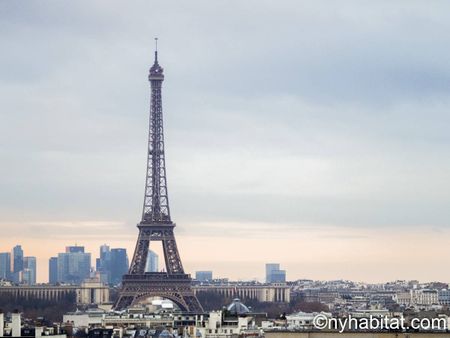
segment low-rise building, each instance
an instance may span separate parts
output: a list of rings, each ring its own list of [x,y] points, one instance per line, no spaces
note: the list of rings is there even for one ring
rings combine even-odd
[[[79,305],[104,304],[110,302],[110,292],[109,287],[95,279],[89,279],[78,285],[50,285],[46,284],[38,285],[14,285],[10,283],[0,284],[0,294],[8,294],[20,298],[46,300],[58,301],[70,295],[74,295],[76,303]]]
[[[320,313],[313,312],[314,313],[300,312],[294,313],[286,316],[286,328],[290,330],[309,330],[314,329],[313,319],[319,314]],[[333,314],[325,312],[321,312],[320,314],[324,316],[324,318],[331,318]]]
[[[440,305],[450,305],[450,290],[448,289],[443,289],[438,291],[438,301]]]
[[[172,309],[168,310],[161,306],[154,311],[150,313],[146,307],[142,307],[130,308],[126,311],[118,312],[113,311],[89,310],[84,312],[78,311],[64,315],[63,320],[64,324],[72,327],[74,331],[82,330],[86,331],[93,328],[108,328],[118,333],[119,337],[125,336],[134,330],[144,330],[147,336],[150,329],[155,332],[163,327],[171,331],[176,331],[178,335],[208,338],[228,337],[241,335],[262,336],[263,332],[256,325],[256,320],[257,314],[253,314],[239,299],[235,299],[225,310],[201,314],[183,313]]]
[[[286,303],[290,302],[290,286],[285,283],[262,284],[258,283],[226,283],[222,284],[208,284],[194,285],[192,288],[195,294],[202,292],[212,292],[220,294],[226,297],[235,298],[237,297],[244,300],[253,299],[257,300],[260,302],[273,302]]]
[[[61,332],[59,328],[52,327],[32,326],[33,327],[27,326],[26,327],[22,325],[22,319],[20,313],[13,313],[7,318],[4,313],[0,313],[0,337],[18,338],[21,337],[33,337],[37,338],[43,336],[47,336],[50,338],[67,338],[67,335],[65,333]]]
[[[420,289],[418,290],[411,290],[411,292],[412,304],[420,306],[426,306],[437,305],[439,302],[438,291],[436,290],[424,289]]]
[[[397,292],[393,297],[394,300],[397,304],[406,306],[410,306],[412,303],[412,299],[411,292],[401,291],[403,292]]]

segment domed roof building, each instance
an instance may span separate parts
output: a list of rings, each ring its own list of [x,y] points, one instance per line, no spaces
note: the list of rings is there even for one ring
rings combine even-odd
[[[227,307],[227,311],[232,315],[242,315],[250,313],[250,311],[248,307],[241,302],[239,298],[235,298],[231,304]]]
[[[172,338],[174,337],[173,334],[169,333],[171,332],[166,329],[165,329],[159,334],[159,338]]]

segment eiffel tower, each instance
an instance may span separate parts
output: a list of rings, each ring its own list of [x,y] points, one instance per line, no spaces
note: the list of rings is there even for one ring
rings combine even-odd
[[[172,300],[182,311],[197,312],[204,312],[191,288],[191,280],[190,275],[185,273],[181,261],[174,234],[175,223],[171,221],[167,187],[164,146],[162,105],[161,94],[162,83],[164,79],[163,69],[158,63],[158,53],[156,47],[154,64],[150,69],[149,78],[151,89],[151,98],[146,183],[142,219],[138,225],[139,233],[134,254],[128,273],[123,276],[121,290],[113,309],[121,310],[133,305],[149,297],[161,297]],[[145,272],[150,242],[161,241],[164,254],[166,268],[166,272]]]

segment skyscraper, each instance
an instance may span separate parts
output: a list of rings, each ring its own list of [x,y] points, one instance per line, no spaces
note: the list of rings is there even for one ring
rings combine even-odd
[[[159,257],[154,251],[150,250],[149,249],[149,254],[147,258],[147,262],[145,271],[148,272],[158,272],[159,268]]]
[[[74,284],[79,284],[85,279],[90,278],[91,258],[91,253],[84,253],[84,247],[66,247],[66,253],[58,253],[57,264],[57,281],[60,282]]]
[[[0,253],[0,279],[10,280],[11,276],[11,254],[8,252],[3,252],[5,253]]]
[[[126,249],[122,248],[113,248],[110,253],[111,257],[111,267],[110,271],[111,275],[111,279],[110,283],[113,285],[119,284],[122,280],[122,276],[127,273],[128,269],[128,259]]]
[[[106,268],[110,260],[110,248],[108,245],[104,244],[105,245],[100,246],[100,259],[104,264]]]
[[[273,271],[278,270],[279,270],[280,266],[280,264],[276,263],[267,263],[266,266],[266,283],[270,283],[271,281],[271,276]]]
[[[58,258],[56,257],[51,257],[49,260],[49,283],[53,285],[57,283],[58,281]]]
[[[23,251],[21,245],[17,245],[13,248],[11,258],[12,268],[11,266],[12,274],[11,278],[15,283],[19,283],[21,281],[20,278],[20,273],[23,269],[23,256],[24,258]]]
[[[286,281],[286,271],[284,270],[274,270],[271,275],[271,279],[270,283],[285,283]]]
[[[213,280],[212,279],[212,271],[196,271],[196,280],[201,282],[205,282]]]
[[[36,283],[36,273],[37,269],[36,262],[36,257],[28,256],[30,257],[24,257],[23,262],[22,281],[24,284],[31,285],[35,285]]]
[[[286,274],[285,270],[280,270],[280,264],[276,263],[270,263],[266,264],[266,283],[284,283],[286,280]]]
[[[96,261],[96,269],[100,276],[100,281],[108,285],[111,281],[111,253],[110,248],[108,245],[104,244],[104,245],[100,246],[100,256]]]

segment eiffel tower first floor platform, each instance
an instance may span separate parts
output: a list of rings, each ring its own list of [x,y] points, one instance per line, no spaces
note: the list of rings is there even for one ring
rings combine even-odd
[[[161,297],[173,301],[182,311],[202,313],[203,309],[194,294],[191,288],[191,277],[187,274],[168,274],[164,272],[149,272],[142,274],[128,274],[123,276],[122,285],[119,296],[114,305],[114,310],[122,310],[134,305],[143,300],[150,297]]]

